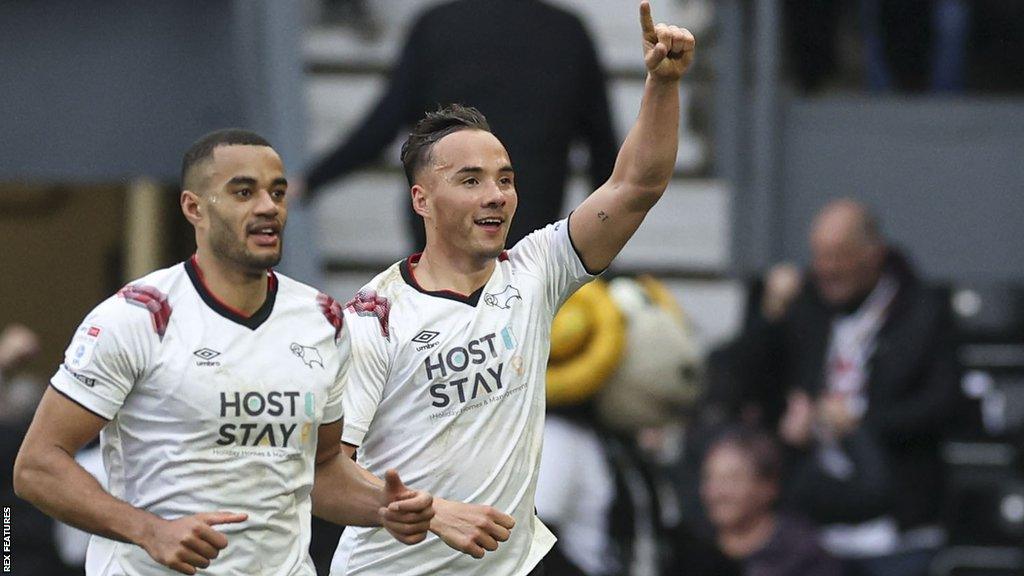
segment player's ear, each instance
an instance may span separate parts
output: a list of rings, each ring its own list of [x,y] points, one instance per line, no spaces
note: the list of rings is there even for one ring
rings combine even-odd
[[[189,190],[185,190],[181,192],[180,202],[183,214],[191,224],[196,225],[202,218],[201,202],[199,196],[195,193]]]
[[[420,184],[414,184],[411,189],[411,199],[414,211],[422,217],[427,217],[430,211],[427,199],[426,191]]]

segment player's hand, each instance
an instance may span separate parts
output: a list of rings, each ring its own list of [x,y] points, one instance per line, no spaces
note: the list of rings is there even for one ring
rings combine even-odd
[[[692,33],[685,29],[661,23],[654,25],[649,2],[645,0],[640,3],[640,18],[643,35],[643,49],[645,65],[650,75],[655,79],[667,81],[678,81],[694,61],[695,39]]]
[[[383,505],[380,511],[382,526],[398,541],[408,545],[419,543],[425,539],[430,527],[431,520],[434,516],[433,498],[428,492],[412,490],[406,487],[395,470],[388,470],[385,475],[385,486],[383,490]]]
[[[490,506],[457,502],[437,498],[434,502],[435,516],[430,526],[430,530],[437,535],[450,547],[478,559],[483,557],[486,552],[496,550],[500,542],[507,541],[515,524],[513,517]]]
[[[200,569],[208,567],[213,559],[217,558],[220,551],[228,546],[228,537],[212,528],[217,525],[244,522],[247,518],[246,514],[226,512],[214,512],[191,515],[174,520],[157,519],[150,527],[145,537],[138,544],[158,563],[183,574],[193,575]]]

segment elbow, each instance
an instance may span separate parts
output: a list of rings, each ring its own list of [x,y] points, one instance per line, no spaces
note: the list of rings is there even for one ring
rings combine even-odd
[[[634,192],[631,196],[631,209],[638,212],[646,212],[652,209],[661,199],[667,187],[667,182],[645,185],[639,184],[634,187]]]
[[[17,497],[30,502],[35,502],[35,494],[32,488],[38,484],[37,476],[38,466],[34,465],[32,457],[21,450],[16,458],[13,470],[13,488]]]

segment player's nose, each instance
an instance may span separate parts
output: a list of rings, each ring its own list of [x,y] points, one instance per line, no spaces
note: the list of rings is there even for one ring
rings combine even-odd
[[[269,216],[273,217],[277,216],[280,211],[280,205],[273,199],[271,191],[266,190],[262,190],[258,195],[254,208],[254,212],[258,215]]]
[[[486,207],[503,207],[507,201],[506,195],[496,182],[493,182],[487,187],[481,203]]]

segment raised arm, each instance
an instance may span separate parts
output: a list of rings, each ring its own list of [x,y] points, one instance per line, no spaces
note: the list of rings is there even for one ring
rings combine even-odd
[[[184,574],[195,574],[197,569],[207,567],[228,544],[227,538],[212,528],[219,524],[246,521],[246,515],[223,512],[214,512],[189,516],[170,521],[133,506],[109,494],[74,458],[75,454],[98,434],[107,421],[83,408],[50,388],[44,394],[20,450],[14,466],[14,486],[17,494],[54,518],[88,532],[119,541],[133,543],[141,547],[157,562]]]
[[[639,116],[626,138],[618,154],[613,172],[609,180],[577,207],[570,220],[570,235],[587,269],[597,271],[607,267],[634,233],[648,212],[661,197],[672,175],[677,154],[680,107],[679,80],[693,61],[695,42],[693,35],[687,30],[664,24],[654,24],[649,3],[645,0],[639,4],[645,66],[648,72]]]

